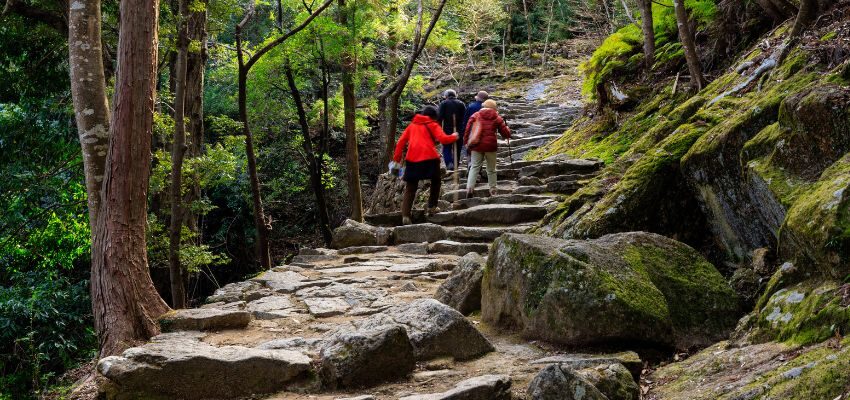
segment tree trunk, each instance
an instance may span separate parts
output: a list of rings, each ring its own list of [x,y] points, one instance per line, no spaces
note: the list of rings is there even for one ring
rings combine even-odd
[[[287,64],[285,71],[288,85],[295,104],[303,137],[302,144],[303,149],[307,158],[311,184],[316,198],[317,209],[320,225],[320,230],[326,246],[330,246],[332,239],[332,234],[328,215],[324,189],[322,181],[321,169],[316,156],[310,133],[309,125],[299,90],[297,88],[291,68]]]
[[[91,283],[94,323],[100,342],[100,357],[114,355],[159,333],[157,319],[170,309],[159,296],[148,273],[146,240],[147,202],[151,158],[150,151],[155,97],[158,19],[159,4],[157,0],[123,0],[120,4],[120,32],[117,56],[119,66],[116,80],[115,101],[103,187],[101,207],[93,240]]]
[[[652,68],[655,62],[654,58],[655,48],[655,37],[653,21],[652,6],[652,0],[637,0],[640,7],[642,26],[643,37],[644,41],[643,45],[644,53],[644,60],[646,71],[649,72]]]
[[[101,31],[101,0],[78,0],[69,9],[69,28],[68,32],[70,81],[76,122],[83,156],[90,222],[93,235],[100,208],[102,183],[104,178],[107,154],[109,144],[110,114],[106,91],[106,84],[102,52]]]
[[[172,301],[172,307],[176,309],[186,308],[186,274],[180,259],[180,250],[184,211],[182,191],[182,167],[187,148],[186,141],[185,107],[186,103],[188,36],[188,8],[185,0],[180,0],[178,16],[178,38],[177,42],[174,83],[175,87],[174,102],[174,115],[175,127],[171,153],[172,160],[170,198],[169,259],[170,282]]]
[[[346,153],[348,180],[347,178],[351,212],[351,219],[359,222],[363,222],[363,214],[362,195],[360,186],[358,144],[356,133],[355,120],[356,101],[353,77],[356,62],[350,52],[345,52],[342,61],[342,80],[344,119],[344,130],[346,137]],[[338,0],[339,11],[337,16],[339,25],[344,27],[348,25],[348,12],[345,0]],[[354,42],[353,37],[350,42]]]
[[[548,17],[544,47],[542,58],[542,65],[545,66],[547,62],[547,55],[551,30],[551,25],[553,20],[553,16],[554,4],[555,0],[550,0],[548,13]]]
[[[818,7],[818,0],[801,0],[799,9],[793,26],[789,36],[792,38],[796,38],[800,36],[808,25],[813,21],[817,13]]]
[[[527,39],[528,50],[527,57],[527,64],[530,65],[532,64],[533,49],[532,42],[532,29],[530,21],[530,18],[527,5],[527,0],[522,0],[523,8],[523,12],[526,23]]]
[[[697,91],[701,90],[705,85],[705,80],[702,71],[694,40],[694,36],[690,29],[688,13],[684,5],[683,0],[673,0],[680,40],[683,46],[686,60],[691,78],[691,86]]]
[[[207,36],[206,27],[207,21],[206,0],[202,0],[204,11],[191,12],[188,21],[188,36],[192,45],[187,55],[187,70],[186,81],[185,110],[189,120],[188,125],[188,136],[190,140],[188,151],[188,156],[194,158],[203,155],[204,127],[203,101],[205,64],[207,56]],[[200,233],[199,224],[199,215],[187,210],[184,219],[186,224],[193,232]],[[191,191],[186,198],[186,204],[191,204],[200,199],[201,191],[198,180],[194,178],[194,183]],[[197,238],[197,244],[201,243],[200,237]]]
[[[245,137],[246,147],[246,154],[252,198],[252,202],[254,214],[254,222],[256,233],[256,256],[262,268],[266,270],[271,268],[271,262],[269,244],[269,229],[262,202],[257,166],[252,133],[249,126],[248,120],[246,100],[247,72],[245,68],[240,66],[238,76],[238,93],[239,113],[240,119],[243,125],[243,133]],[[239,47],[241,50],[241,42]]]

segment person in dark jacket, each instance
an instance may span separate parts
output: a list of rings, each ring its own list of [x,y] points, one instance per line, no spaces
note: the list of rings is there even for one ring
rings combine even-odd
[[[437,204],[439,200],[441,181],[439,155],[435,148],[435,141],[447,146],[458,141],[458,134],[447,135],[436,121],[438,114],[437,109],[432,106],[425,106],[420,114],[414,116],[413,120],[404,131],[396,146],[393,159],[395,163],[401,163],[404,150],[407,149],[406,162],[403,178],[405,182],[405,187],[402,204],[402,222],[406,225],[411,223],[410,217],[413,203],[418,186],[419,180],[430,180],[431,184],[428,205],[428,213],[432,214],[438,212]]]
[[[463,133],[464,123],[464,116],[466,112],[466,106],[462,101],[458,100],[456,92],[449,88],[445,93],[445,99],[440,103],[437,120],[440,124],[445,133],[457,133],[460,137]],[[457,147],[455,153],[452,152],[452,146],[444,146],[443,151],[443,157],[445,161],[447,170],[454,170],[455,166],[455,160],[460,160],[461,148]]]
[[[468,122],[472,115],[481,110],[483,102],[489,99],[489,94],[485,91],[479,91],[475,97],[473,101],[468,104],[466,110],[463,120],[462,126],[465,127],[467,126]]]
[[[470,169],[467,180],[467,198],[473,197],[474,190],[482,163],[486,160],[486,168],[489,186],[491,195],[495,195],[497,186],[496,163],[498,143],[496,133],[497,132],[504,138],[508,139],[512,136],[510,130],[504,120],[497,112],[497,104],[494,100],[488,99],[482,105],[482,109],[470,118],[465,129],[464,142],[471,153]],[[479,131],[477,143],[470,143],[470,136],[475,128]]]

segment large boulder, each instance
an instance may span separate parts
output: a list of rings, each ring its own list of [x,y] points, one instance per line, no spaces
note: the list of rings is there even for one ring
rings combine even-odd
[[[512,398],[510,390],[512,382],[510,377],[502,375],[485,375],[468,379],[460,382],[452,389],[448,391],[440,393],[419,395],[414,395],[403,397],[399,400],[509,400]]]
[[[460,259],[448,278],[439,286],[435,294],[434,298],[443,303],[450,306],[465,315],[480,309],[481,305],[481,282],[484,270],[485,259],[476,253],[469,253]]]
[[[393,307],[381,313],[375,314],[364,320],[354,323],[362,330],[372,330],[389,325],[401,325],[405,327],[418,361],[427,360],[439,357],[449,356],[459,360],[468,360],[495,350],[492,345],[464,316],[454,309],[433,299],[418,299],[407,304]]]
[[[527,390],[528,397],[533,400],[610,400],[601,392],[594,385],[579,374],[568,368],[562,368],[559,364],[554,364],[546,367],[534,377]]]
[[[621,364],[617,363],[612,364],[602,365],[596,367],[579,370],[576,372],[593,385],[610,400],[640,400],[640,389],[629,370]]]
[[[389,229],[376,227],[348,219],[340,226],[335,229],[333,234],[332,247],[336,249],[359,246],[379,246],[388,244],[391,240],[392,233]]]
[[[372,386],[379,383],[404,377],[415,369],[416,363],[413,350],[404,327],[399,325],[391,325],[374,330],[346,331],[335,334],[320,351],[321,366],[319,372],[324,385],[330,389]]]
[[[97,372],[106,379],[100,389],[107,399],[175,399],[239,398],[259,394],[270,393],[308,384],[311,380],[311,359],[301,352],[289,350],[265,350],[236,346],[217,347],[200,341],[198,335],[182,334],[162,334],[144,346],[127,349],[122,355],[105,357],[98,362]]]
[[[487,323],[520,328],[526,336],[543,339],[567,345],[612,344],[635,342],[686,349],[709,344],[724,337],[734,328],[739,315],[737,296],[716,269],[693,249],[677,241],[652,233],[634,232],[606,236],[593,240],[565,240],[531,235],[507,234],[498,239],[491,249],[482,284],[482,317]]]

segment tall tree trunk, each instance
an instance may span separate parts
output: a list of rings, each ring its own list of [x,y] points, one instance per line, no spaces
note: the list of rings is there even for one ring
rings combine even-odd
[[[120,4],[120,32],[117,56],[119,66],[116,79],[115,100],[102,194],[102,202],[93,240],[91,286],[95,329],[100,341],[100,357],[113,355],[160,332],[157,319],[170,309],[159,296],[148,273],[146,239],[147,207],[146,199],[149,182],[151,157],[150,152],[155,97],[158,19],[159,4],[157,0],[122,0]]]
[[[191,12],[188,21],[188,34],[191,45],[187,57],[186,91],[185,100],[186,104],[185,109],[188,120],[188,135],[190,142],[188,149],[188,156],[194,158],[201,156],[203,152],[204,134],[203,94],[204,90],[204,76],[207,53],[207,34],[206,30],[207,18],[207,0],[201,0],[205,10]],[[193,232],[200,233],[199,224],[199,216],[192,212],[186,211],[185,223]],[[192,190],[186,198],[186,204],[191,204],[200,199],[201,189],[198,180],[194,179]],[[197,237],[197,244],[201,243],[200,236]]]
[[[187,75],[188,31],[188,13],[187,0],[179,0],[177,54],[175,65],[175,76],[174,115],[175,127],[171,153],[172,160],[170,198],[170,212],[171,216],[169,232],[169,261],[170,283],[172,299],[172,307],[177,309],[186,307],[185,272],[180,259],[180,250],[184,211],[182,191],[182,166],[187,149],[185,115]]]
[[[684,49],[685,56],[691,78],[691,86],[697,91],[701,90],[705,85],[705,81],[699,59],[696,49],[693,32],[691,32],[688,13],[684,5],[683,0],[673,0],[678,29],[679,37]]]
[[[547,62],[547,55],[551,31],[551,27],[553,19],[553,15],[554,7],[555,0],[550,0],[548,14],[546,33],[544,44],[544,48],[542,58],[542,65],[545,66]]]
[[[271,262],[269,244],[269,229],[264,211],[261,195],[255,152],[254,147],[253,135],[248,122],[246,99],[247,81],[247,71],[240,61],[240,66],[238,76],[238,93],[239,113],[240,119],[243,125],[243,133],[245,137],[246,145],[246,154],[252,198],[252,203],[254,214],[254,222],[256,233],[256,245],[255,243],[256,256],[262,268],[267,269],[271,269]],[[241,43],[238,45],[241,50]]]
[[[353,76],[355,71],[355,60],[350,51],[346,51],[342,60],[342,82],[344,117],[344,130],[346,137],[346,153],[349,195],[351,212],[351,219],[359,222],[363,222],[363,209],[359,167],[358,142],[356,134],[355,119],[356,101]],[[345,0],[338,0],[338,11],[337,20],[340,26],[347,27],[349,18],[349,12]],[[354,43],[353,37],[349,42]]]
[[[533,49],[532,42],[532,30],[528,8],[527,3],[528,0],[522,0],[524,18],[526,23],[527,39],[528,50],[527,57],[527,64],[530,65],[532,64]]]
[[[69,8],[68,37],[70,80],[76,122],[83,155],[90,224],[93,234],[100,208],[102,183],[105,175],[107,152],[109,144],[110,114],[106,91],[106,85],[101,37],[101,0],[77,0]]]
[[[789,35],[792,39],[800,36],[808,25],[812,22],[817,14],[818,6],[818,0],[801,0],[795,21],[791,31]]]
[[[642,27],[643,37],[644,61],[645,67],[647,72],[651,70],[655,62],[654,58],[655,48],[655,37],[653,21],[652,6],[652,0],[637,0],[640,7]]]
[[[317,204],[317,211],[320,223],[320,231],[324,239],[325,245],[330,246],[332,239],[332,232],[331,232],[320,166],[317,160],[314,147],[311,139],[309,125],[299,90],[298,91],[291,68],[287,64],[285,71],[288,85],[295,104],[303,137],[302,144],[308,163],[311,185],[313,189]]]

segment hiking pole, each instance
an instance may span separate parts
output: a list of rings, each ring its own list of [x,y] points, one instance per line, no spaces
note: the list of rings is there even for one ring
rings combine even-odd
[[[455,186],[454,189],[453,202],[458,202],[459,198],[459,175],[458,177],[459,169],[459,159],[457,149],[457,140],[453,143],[452,152],[452,156],[454,160],[453,182]],[[456,114],[453,114],[452,129],[453,133],[457,133],[457,128],[456,121],[457,117]]]
[[[509,152],[509,156],[510,168],[513,169],[512,151],[511,148],[510,142],[510,138],[507,138],[507,144]]]

